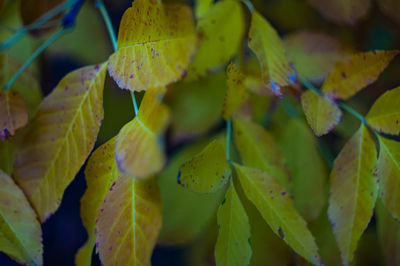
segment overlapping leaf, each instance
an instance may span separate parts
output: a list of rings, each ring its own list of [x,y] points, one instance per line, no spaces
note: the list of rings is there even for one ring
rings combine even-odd
[[[161,210],[161,202],[159,189],[155,179],[151,177],[143,180],[124,175],[120,175],[117,179],[107,195],[98,212],[96,227],[96,248],[99,254],[101,262],[105,265],[150,265],[150,260],[161,226],[162,221]]]
[[[158,172],[163,168],[166,160],[160,135],[165,129],[168,123],[169,117],[169,110],[161,101],[166,88],[149,88],[143,99],[137,116],[130,122],[125,125],[120,131],[117,137],[115,150],[116,154],[116,159],[120,171],[128,175],[138,178],[145,178]]]
[[[17,92],[8,90],[6,91],[0,92],[0,139],[4,141],[8,136],[13,136],[18,129],[24,127],[28,121],[28,113],[23,99]]]
[[[336,62],[343,59],[348,56],[352,49],[346,46],[336,39],[327,34],[321,32],[307,31],[299,31],[284,37],[284,45],[288,53],[289,59],[291,59],[297,71],[298,75],[310,81],[321,82],[328,74]]]
[[[121,88],[133,91],[140,91],[145,90],[150,87],[157,87],[164,86],[179,79],[185,72],[188,64],[195,50],[197,36],[195,34],[192,13],[189,7],[181,5],[168,5],[159,4],[157,0],[135,0],[130,8],[125,11],[120,24],[120,28],[118,36],[118,49],[109,59],[109,65],[108,69],[110,74]]]
[[[371,0],[307,0],[315,8],[327,19],[337,23],[354,25],[360,20],[367,15],[368,12],[371,5]]]
[[[19,262],[28,265],[42,265],[43,262],[42,257],[43,252],[42,239],[42,234],[40,226],[35,213],[21,190],[14,182],[10,176],[0,170],[0,250]]]
[[[279,141],[283,154],[291,173],[291,183],[290,191],[294,198],[294,203],[296,208],[304,218],[308,221],[318,218],[321,210],[326,205],[326,182],[328,174],[326,165],[323,160],[317,146],[314,136],[308,126],[300,119],[291,119],[287,124],[283,131]]]
[[[368,130],[365,126],[361,126],[355,134],[345,145],[335,161],[330,177],[330,195],[328,213],[339,248],[341,252],[341,257],[343,265],[348,265],[351,261],[359,239],[366,228],[373,213],[378,191],[378,181],[377,176],[374,176],[374,169],[376,161],[377,152],[373,141]]]
[[[189,80],[203,76],[212,71],[217,67],[227,63],[230,58],[238,51],[244,32],[244,18],[241,5],[237,0],[224,0],[218,2],[210,7],[204,15],[198,20],[197,27],[201,42],[193,60],[189,65],[187,78]]]
[[[230,63],[227,69],[227,83],[226,90],[223,107],[222,111],[222,115],[225,120],[228,120],[241,105],[242,105],[246,98],[246,94],[245,75],[238,70],[233,63]]]
[[[250,224],[247,215],[238,195],[235,190],[233,182],[232,181],[225,195],[225,198],[222,202],[218,210],[217,219],[219,231],[215,249],[216,264],[220,266],[224,265],[228,266],[235,265],[240,266],[245,265],[249,265],[252,252],[249,240],[250,238]]]
[[[332,98],[346,100],[368,85],[375,81],[393,58],[399,53],[396,49],[392,51],[373,51],[355,54],[342,61],[336,63],[322,87],[322,92]]]
[[[225,157],[225,153],[224,146],[216,140],[213,140],[205,149],[183,164],[180,169],[177,180],[178,184],[195,192],[200,193],[212,193],[221,189],[230,179],[232,174],[230,166]]]
[[[396,141],[391,140],[381,137],[379,137],[380,150],[379,154],[378,167],[378,173],[381,181],[380,190],[380,197],[392,216],[399,220],[400,220],[400,143]]]
[[[75,261],[77,266],[88,266],[92,264],[91,261],[96,238],[95,231],[97,213],[115,179],[120,175],[115,159],[115,137],[94,151],[88,161],[85,171],[86,182],[87,188],[81,200],[81,207],[80,212],[82,221],[88,233],[88,239],[84,246],[77,253]]]
[[[303,219],[296,211],[293,205],[293,201],[282,185],[273,176],[266,172],[235,164],[239,179],[247,198],[254,204],[275,234],[279,235],[294,251],[309,261],[317,265],[321,264],[320,258],[318,254],[318,250],[313,237],[307,227],[307,223]]]
[[[327,96],[317,94],[316,92],[309,90],[302,93],[301,97],[301,101],[306,118],[308,123],[312,128],[315,135],[320,136],[324,135],[328,133],[338,125],[341,120],[342,116],[342,112],[337,105],[334,100],[333,100]]]
[[[388,91],[378,98],[371,108],[366,117],[369,125],[379,132],[395,135],[400,135],[400,111],[398,103],[400,102],[400,87],[396,88]]]
[[[281,88],[296,82],[296,74],[293,68],[289,62],[282,42],[277,32],[255,9],[252,13],[251,25],[249,35],[249,46],[257,56],[261,64],[263,81],[267,85],[269,85],[273,92],[278,95],[282,95]]]
[[[42,221],[46,220],[58,207],[65,189],[75,176],[94,146],[103,116],[103,108],[102,103],[104,82],[106,70],[106,64],[86,67],[72,72],[63,78],[50,95],[46,97],[41,104],[17,153],[14,165],[14,176],[17,182],[23,189]]]

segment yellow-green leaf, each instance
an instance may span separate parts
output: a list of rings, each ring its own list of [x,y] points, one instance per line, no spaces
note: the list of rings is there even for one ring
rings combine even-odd
[[[178,184],[195,192],[200,193],[213,193],[221,189],[231,178],[231,168],[225,157],[225,153],[224,146],[216,140],[213,140],[207,147],[188,161],[183,164],[180,169],[177,180]]]
[[[199,18],[206,14],[209,9],[212,5],[213,4],[213,0],[196,0],[195,3],[195,14],[197,18]]]
[[[319,95],[313,91],[309,90],[302,93],[301,97],[301,101],[306,118],[308,123],[311,127],[315,135],[320,136],[324,135],[328,133],[336,127],[340,122],[343,114],[333,99],[323,95]]]
[[[354,25],[358,23],[362,18],[366,16],[368,12],[371,5],[372,0],[308,0],[309,3],[315,8],[327,19],[336,23],[343,24],[347,24]]]
[[[143,180],[124,175],[121,175],[116,181],[114,186],[110,190],[99,210],[97,218],[96,229],[96,248],[99,254],[101,262],[105,265],[150,265],[150,260],[162,223],[160,194],[158,186],[154,178],[152,177]]]
[[[287,162],[291,174],[290,191],[294,198],[294,203],[296,208],[303,217],[308,221],[318,218],[320,211],[326,204],[326,183],[328,176],[328,169],[318,149],[315,137],[303,119],[291,119],[286,125],[281,135],[279,142],[286,162]]]
[[[336,62],[345,58],[353,50],[343,44],[338,40],[327,34],[320,32],[303,30],[285,36],[284,43],[289,58],[293,63],[299,76],[311,81],[320,82],[327,76]]]
[[[50,215],[56,211],[60,203],[65,189],[73,179],[88,156],[94,145],[103,117],[103,89],[107,63],[100,65],[85,67],[72,72],[65,76],[51,94],[44,99],[34,117],[22,143],[16,155],[14,166],[14,178],[22,188],[38,214],[41,221],[45,221]]]
[[[333,168],[330,175],[330,195],[328,213],[339,248],[341,252],[341,257],[343,265],[349,265],[351,261],[359,239],[367,226],[373,213],[378,191],[378,179],[374,175],[374,170],[377,154],[374,142],[365,126],[361,126],[355,134],[345,145],[335,160]]]
[[[4,141],[8,136],[13,136],[18,129],[23,127],[27,124],[28,120],[28,114],[25,103],[23,99],[17,92],[8,90],[0,92],[0,139]]]
[[[249,46],[253,52],[257,55],[259,61],[262,69],[262,75],[264,83],[269,86],[276,95],[282,95],[281,88],[291,84],[296,81],[296,74],[293,68],[289,62],[282,42],[276,30],[270,25],[268,21],[261,16],[255,9],[252,13],[251,25],[249,35]]]
[[[283,184],[285,188],[288,188],[288,184],[289,180],[287,171],[282,154],[279,147],[271,135],[261,126],[255,123],[248,121],[235,119],[233,122],[234,139],[244,165],[254,168],[262,170],[269,173],[276,178]]]
[[[235,190],[233,182],[232,181],[218,210],[217,219],[219,231],[215,249],[216,264],[219,266],[227,265],[226,266],[236,265],[238,266],[249,265],[252,253],[250,242],[250,226],[248,217],[238,195]]]
[[[96,238],[95,231],[97,213],[115,179],[120,175],[115,159],[115,137],[95,150],[89,159],[85,171],[85,175],[87,188],[81,199],[81,205],[80,212],[82,221],[88,233],[88,239],[84,245],[77,253],[75,261],[77,266],[90,266]]]
[[[314,238],[308,229],[305,221],[296,211],[293,205],[293,201],[285,189],[273,176],[266,172],[251,168],[234,164],[237,171],[240,182],[247,197],[255,206],[269,225],[272,230],[278,235],[297,253],[309,261],[317,265],[321,264],[320,258],[318,254],[318,250]]]
[[[123,127],[118,134],[115,147],[116,159],[120,171],[125,174],[139,178],[145,178],[158,172],[164,167],[166,159],[164,153],[163,144],[161,140],[161,134],[165,129],[168,123],[169,117],[169,109],[161,102],[163,94],[165,93],[165,88],[152,88],[148,89],[143,99],[137,116]]]
[[[135,0],[130,8],[126,10],[121,20],[118,38],[118,50],[110,56],[108,69],[110,74],[121,88],[133,91],[140,91],[145,90],[150,87],[157,87],[164,86],[179,79],[185,72],[188,64],[195,50],[197,36],[195,34],[192,12],[188,7],[181,5],[175,5],[159,4],[157,0]]]
[[[376,209],[377,225],[377,230],[379,243],[385,259],[386,265],[397,266],[395,265],[400,265],[400,255],[399,251],[400,243],[400,225],[399,221],[394,219],[389,212],[378,200]]]
[[[379,137],[380,150],[379,154],[378,165],[378,172],[381,183],[380,188],[380,197],[388,210],[396,219],[400,221],[400,155],[400,142],[395,141],[387,139],[383,137]]]
[[[369,125],[379,132],[395,135],[400,135],[400,110],[399,106],[400,98],[400,87],[396,88],[388,91],[378,98],[373,105],[367,115],[366,118]]]
[[[201,42],[193,60],[188,67],[188,74],[187,79],[191,80],[205,75],[219,66],[221,66],[226,63],[239,49],[244,33],[244,18],[242,8],[239,2],[235,0],[224,0],[218,2],[210,7],[204,15],[198,20],[197,29]]]
[[[20,189],[14,182],[10,176],[0,170],[0,250],[19,262],[28,265],[42,265],[43,262],[42,257],[43,252],[41,228],[34,211],[23,193]]]
[[[374,82],[394,57],[399,53],[396,49],[392,51],[373,51],[355,54],[336,63],[322,86],[322,91],[325,95],[329,95],[332,98],[346,100],[368,85]]]
[[[233,63],[230,63],[227,69],[227,83],[226,90],[223,107],[222,111],[222,115],[225,120],[228,120],[241,105],[242,105],[246,98],[246,94],[245,75],[238,70]]]

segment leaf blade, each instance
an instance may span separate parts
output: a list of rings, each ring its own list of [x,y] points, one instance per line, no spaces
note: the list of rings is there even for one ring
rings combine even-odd
[[[27,109],[25,103],[23,99],[17,92],[8,90],[0,93],[0,139],[4,140],[8,137],[14,135],[17,130],[23,127],[27,124],[28,120],[28,114]]]

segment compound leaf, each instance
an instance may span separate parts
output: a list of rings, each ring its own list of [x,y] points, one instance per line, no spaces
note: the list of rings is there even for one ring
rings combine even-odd
[[[296,81],[296,74],[293,68],[289,62],[282,42],[277,32],[255,9],[252,13],[251,25],[249,35],[249,46],[254,53],[256,54],[262,69],[262,75],[264,83],[269,86],[275,94],[282,95],[281,88],[282,87],[289,85]]]
[[[15,91],[8,90],[6,91],[0,92],[0,139],[5,140],[8,136],[13,136],[18,129],[23,127],[27,124],[28,120],[28,114],[26,106],[24,101],[22,97]]]
[[[223,107],[222,111],[222,115],[225,120],[228,120],[243,103],[246,98],[246,94],[245,75],[238,70],[233,63],[229,63],[227,70],[227,83],[226,90]]]
[[[231,178],[231,169],[229,164],[225,157],[225,152],[224,147],[218,140],[213,140],[207,147],[182,165],[177,179],[178,184],[195,192],[200,193],[213,193],[221,189]]]
[[[306,91],[301,94],[301,103],[308,123],[311,127],[315,135],[320,136],[327,134],[337,126],[341,120],[342,116],[342,112],[337,105],[334,100],[326,96],[317,94],[316,92],[309,90]]]
[[[368,85],[374,82],[394,57],[398,54],[398,50],[392,51],[373,51],[355,54],[343,60],[336,63],[333,68],[322,87],[322,92],[326,95],[328,95],[332,98],[346,100]]]
[[[196,33],[195,35],[192,13],[190,9],[182,5],[176,5],[160,4],[155,0],[135,0],[130,8],[125,11],[120,24],[120,30],[118,36],[118,49],[109,59],[109,73],[121,88],[133,91],[143,91],[150,87],[157,87],[164,86],[179,79],[185,72],[188,64],[196,48]]]
[[[400,111],[399,107],[400,97],[400,87],[396,88],[388,91],[378,98],[373,105],[367,115],[366,118],[369,125],[379,132],[395,135],[400,135]]]
[[[51,94],[44,99],[35,115],[20,147],[17,151],[14,166],[14,178],[22,188],[38,214],[41,221],[45,221],[59,206],[65,189],[75,176],[93,148],[103,117],[103,90],[107,63],[100,65],[85,67],[72,72],[65,76]]]
[[[29,265],[42,265],[43,262],[42,257],[43,252],[41,228],[34,211],[23,193],[20,189],[14,182],[10,176],[0,170],[0,251],[3,251],[17,261]]]
[[[215,250],[216,265],[220,266],[227,265],[225,266],[235,265],[240,266],[245,265],[249,265],[252,253],[250,242],[250,226],[248,217],[238,195],[235,190],[233,182],[232,181],[218,210],[217,221],[219,230]]]
[[[308,229],[305,221],[296,211],[293,205],[293,201],[285,189],[273,176],[266,172],[251,168],[234,164],[236,170],[241,184],[246,196],[256,207],[275,234],[279,235],[294,251],[309,261],[317,265],[322,264],[314,238]]]
[[[374,170],[377,154],[374,142],[365,126],[361,126],[355,134],[345,145],[335,160],[333,168],[330,175],[330,195],[328,213],[333,229],[338,246],[341,252],[341,257],[343,265],[348,265],[351,261],[359,239],[366,228],[373,213],[378,191],[378,180],[374,175]]]
[[[90,157],[85,170],[85,175],[87,188],[81,199],[81,208],[80,210],[82,222],[86,229],[88,234],[88,239],[84,246],[77,253],[75,261],[77,266],[88,266],[92,265],[92,254],[96,239],[95,230],[97,213],[115,179],[120,175],[115,159],[115,143],[116,137],[110,140],[95,150]]]
[[[162,223],[160,194],[158,186],[153,176],[143,180],[124,175],[120,175],[117,179],[114,186],[110,190],[99,210],[97,218],[96,229],[96,247],[103,265],[150,265],[150,260]]]

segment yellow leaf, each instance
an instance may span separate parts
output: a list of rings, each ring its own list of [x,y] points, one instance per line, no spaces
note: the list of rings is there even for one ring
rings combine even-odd
[[[26,106],[23,99],[17,92],[8,90],[0,92],[0,139],[5,140],[8,136],[13,136],[18,129],[23,127],[27,124],[28,120],[28,115],[27,111]]]
[[[349,55],[352,49],[346,46],[336,39],[327,34],[320,32],[302,30],[285,36],[283,41],[289,57],[292,61],[298,73],[301,77],[311,81],[320,82],[327,76],[336,62],[343,59]]]
[[[234,164],[237,171],[240,182],[247,197],[256,207],[275,234],[279,235],[294,251],[309,261],[317,265],[321,264],[320,258],[318,254],[318,250],[313,237],[307,227],[307,224],[301,216],[296,211],[293,205],[293,201],[284,188],[273,176],[266,172],[251,168]]]
[[[106,266],[111,265],[150,265],[150,260],[161,226],[162,221],[161,210],[161,202],[159,189],[155,179],[151,177],[144,180],[137,179],[129,176],[122,175],[118,177],[113,187],[107,195],[98,213],[96,228],[96,248],[99,254],[101,262]]]
[[[283,154],[291,173],[290,191],[294,198],[294,203],[296,208],[303,217],[308,221],[318,218],[321,210],[325,205],[327,200],[326,193],[326,183],[328,176],[328,169],[318,149],[315,138],[310,129],[302,119],[291,119],[281,133],[280,141],[279,141]]]
[[[209,10],[213,3],[213,0],[196,0],[195,3],[195,14],[197,18],[199,18],[206,14],[208,10]]]
[[[252,14],[249,36],[249,46],[254,53],[256,54],[262,69],[262,75],[264,83],[269,86],[276,95],[282,95],[281,88],[291,84],[296,81],[296,74],[293,68],[289,62],[282,42],[277,32],[255,9]]]
[[[400,241],[400,225],[399,221],[394,219],[389,212],[378,200],[376,209],[377,227],[378,238],[380,245],[382,251],[385,259],[386,265],[390,265],[394,266],[396,265],[400,265],[400,255],[399,251]]]
[[[205,75],[220,66],[228,62],[231,57],[236,54],[240,46],[244,32],[244,18],[242,8],[239,2],[235,0],[224,0],[218,2],[210,7],[206,13],[198,20],[197,29],[201,42],[193,60],[189,65],[187,79],[190,80],[198,78]]]
[[[181,167],[177,179],[178,184],[195,192],[200,193],[213,193],[221,189],[231,178],[231,168],[225,157],[225,151],[223,145],[216,140],[213,140],[206,148],[186,162]]]
[[[368,85],[375,81],[393,58],[399,53],[396,49],[392,51],[373,51],[355,54],[343,60],[336,63],[322,86],[322,92],[326,95],[332,98],[346,100]]]
[[[89,159],[85,171],[85,175],[87,188],[81,199],[81,206],[80,210],[82,222],[86,229],[88,234],[88,239],[84,246],[77,253],[75,261],[77,266],[87,266],[91,265],[93,249],[95,244],[96,236],[95,234],[96,218],[97,213],[115,179],[120,175],[115,159],[115,137],[101,146],[94,151]]]
[[[371,5],[371,0],[308,0],[309,3],[315,8],[327,19],[336,23],[343,24],[347,24],[354,25],[358,23],[362,18],[366,16],[368,12]]]
[[[51,94],[47,96],[41,104],[34,118],[16,155],[14,166],[14,176],[17,182],[22,188],[38,214],[41,221],[45,221],[48,217],[56,211],[60,203],[65,189],[73,179],[88,156],[94,145],[103,117],[103,89],[107,63],[100,65],[85,67],[72,72],[65,76]]]
[[[400,189],[400,142],[395,141],[387,139],[383,137],[378,137],[380,145],[380,148],[378,164],[378,172],[381,183],[380,188],[380,197],[386,207],[395,219],[400,220],[400,195],[398,192]]]
[[[250,167],[262,170],[269,173],[276,178],[283,184],[285,188],[288,188],[288,181],[289,183],[288,173],[279,147],[271,135],[261,126],[255,123],[243,120],[234,119],[233,124],[234,140],[240,154],[243,164]]]
[[[399,107],[400,97],[400,87],[395,88],[386,92],[381,96],[377,99],[371,108],[366,117],[368,124],[373,128],[379,132],[384,133],[395,135],[400,135],[400,111]]]
[[[250,224],[247,215],[238,195],[235,190],[233,182],[232,181],[218,210],[217,219],[219,231],[215,249],[216,264],[220,266],[224,265],[228,266],[235,265],[240,266],[245,265],[249,265],[252,253],[250,242]]]
[[[4,252],[11,257],[20,263],[31,265],[43,265],[42,256],[43,252],[41,227],[37,219],[36,215],[22,191],[20,189],[8,175],[0,170],[0,251]]]
[[[161,196],[163,204],[163,225],[158,242],[164,245],[186,245],[192,243],[201,236],[208,224],[211,223],[215,216],[217,208],[224,194],[224,189],[212,194],[199,194],[182,187],[177,182],[177,178],[180,166],[207,146],[210,140],[206,140],[193,143],[185,147],[169,159],[169,163],[166,169],[161,173],[157,179],[161,192]],[[212,245],[214,249],[215,241]]]
[[[340,122],[342,117],[342,113],[335,101],[330,98],[326,96],[320,95],[310,90],[309,90],[302,93],[301,97],[301,101],[305,115],[306,115],[307,121],[316,136],[320,136],[324,135],[328,133],[336,127]]]
[[[340,250],[343,265],[348,265],[351,261],[359,239],[366,228],[373,213],[373,210],[377,196],[378,184],[378,179],[373,176],[377,155],[374,142],[365,126],[362,126],[349,141],[345,145],[335,160],[333,168],[330,175],[330,195],[328,213],[329,218],[332,224],[334,234]]]
[[[163,168],[166,160],[160,135],[165,129],[168,123],[169,117],[169,110],[161,101],[166,88],[149,88],[143,99],[137,116],[123,127],[118,134],[115,147],[116,159],[120,171],[125,174],[138,178],[145,178],[158,172]]]
[[[223,107],[222,111],[222,115],[225,120],[228,120],[241,105],[242,105],[246,98],[246,87],[244,83],[245,81],[245,75],[238,70],[233,63],[230,63],[227,69],[227,83],[226,90]]]
[[[121,20],[118,38],[118,50],[110,56],[108,69],[110,74],[121,88],[133,91],[143,91],[150,87],[159,87],[164,86],[181,78],[184,74],[187,66],[195,50],[197,36],[195,34],[192,13],[190,9],[182,5],[169,5],[158,4],[156,0],[135,0],[130,8],[126,10]]]

